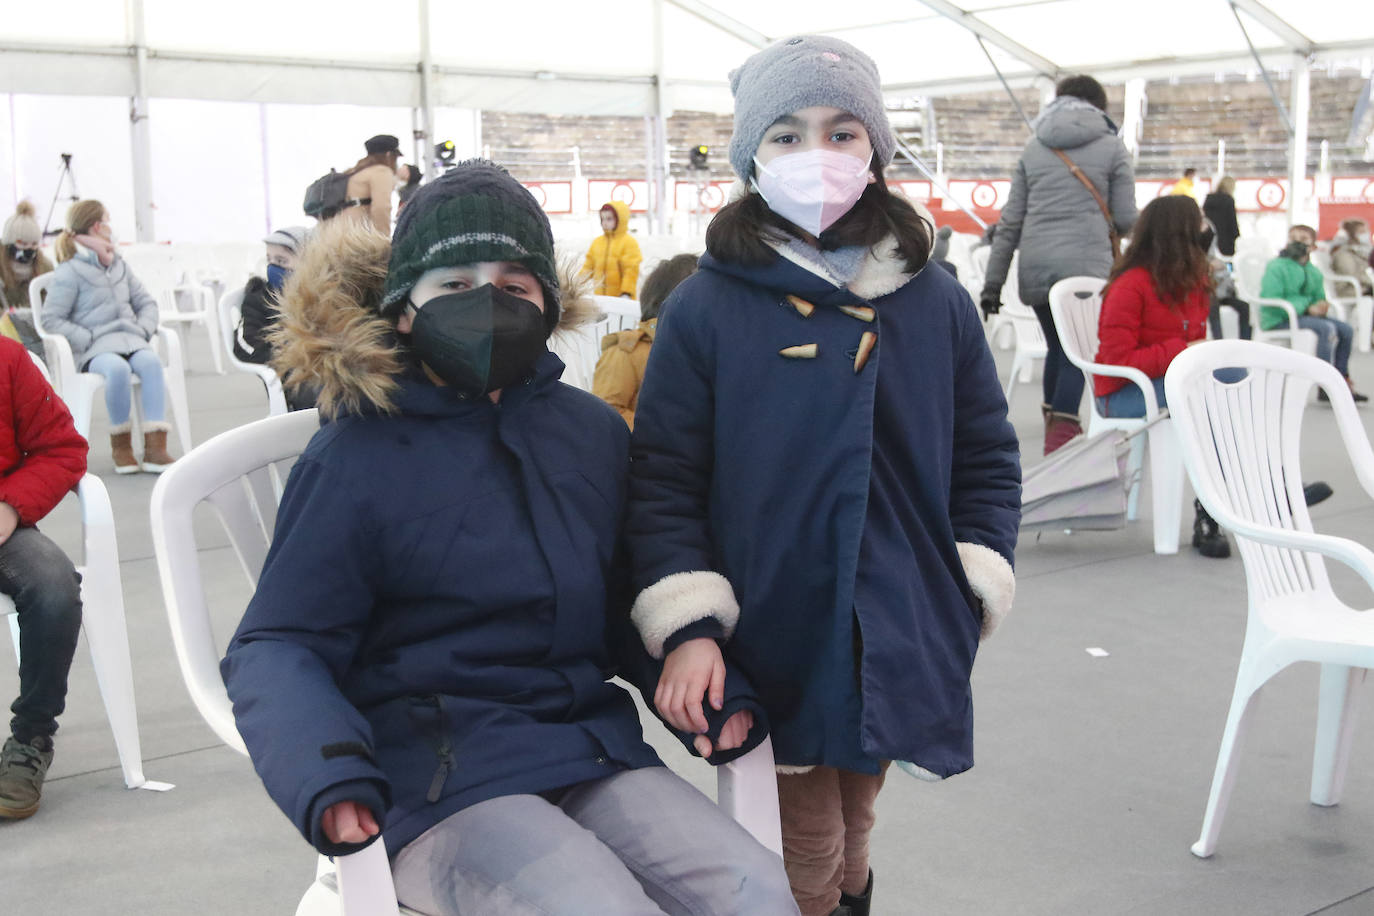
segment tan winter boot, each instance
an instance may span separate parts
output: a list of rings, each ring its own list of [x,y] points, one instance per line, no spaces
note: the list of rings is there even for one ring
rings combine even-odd
[[[172,464],[175,460],[168,452],[166,447],[169,424],[165,422],[148,422],[146,426],[142,464],[142,470],[151,473],[160,473]]]
[[[139,463],[133,451],[131,437],[131,424],[128,422],[112,427],[111,438],[112,453],[116,474],[130,474],[138,472],[140,468]]]

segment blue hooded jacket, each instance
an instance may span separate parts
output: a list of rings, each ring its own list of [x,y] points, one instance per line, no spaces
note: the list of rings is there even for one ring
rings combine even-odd
[[[760,269],[725,263],[709,255],[664,304],[640,399],[632,441],[631,498],[627,531],[638,590],[633,617],[650,653],[657,656],[709,617],[718,621],[726,656],[747,677],[769,716],[777,762],[790,766],[826,765],[875,774],[882,759],[909,760],[943,778],[972,766],[971,670],[978,643],[1009,609],[1015,585],[1011,566],[1020,513],[1019,449],[980,321],[968,295],[946,271],[928,268],[911,277],[890,240],[868,252],[853,282],[843,284],[791,248]],[[867,360],[860,358],[865,332],[877,335]]]

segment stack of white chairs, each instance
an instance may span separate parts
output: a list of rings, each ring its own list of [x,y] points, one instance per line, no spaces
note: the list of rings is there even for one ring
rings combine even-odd
[[[287,466],[301,453],[320,424],[314,409],[264,419],[223,433],[198,447],[162,474],[154,487],[151,505],[152,537],[176,654],[187,687],[199,712],[225,745],[246,754],[219,671],[220,650],[215,642],[201,570],[193,512],[203,501],[214,506],[250,585],[255,586],[270,545]],[[387,855],[380,837],[368,847],[351,855],[319,859],[316,877],[299,905],[297,916],[336,914],[367,916],[399,913]],[[743,757],[718,769],[718,801],[723,808],[769,848],[781,855],[781,836],[771,742],[767,741]]]
[[[1235,535],[1247,576],[1248,616],[1236,679],[1199,838],[1191,849],[1199,858],[1213,855],[1236,776],[1237,759],[1261,689],[1279,672],[1298,662],[1316,662],[1320,667],[1310,801],[1324,807],[1339,803],[1349,762],[1358,694],[1374,661],[1374,606],[1352,607],[1333,591],[1325,558],[1341,561],[1374,591],[1374,554],[1367,546],[1345,538],[1315,533],[1304,498],[1301,465],[1303,417],[1313,386],[1320,386],[1329,397],[1341,439],[1365,494],[1374,499],[1374,453],[1347,385],[1331,365],[1312,357],[1242,341],[1217,341],[1190,348],[1173,360],[1166,375],[1167,399],[1178,430],[1184,462],[1199,500],[1220,525]],[[1213,373],[1232,366],[1248,370],[1238,382],[1220,382]],[[1360,590],[1361,601],[1374,601],[1369,592]]]
[[[89,441],[94,400],[104,384],[103,377],[93,372],[78,372],[70,342],[60,334],[43,329],[41,316],[43,301],[53,276],[49,273],[34,278],[29,285],[30,303],[34,325],[45,349],[45,359],[54,387],[71,411],[78,432]],[[163,363],[164,387],[175,430],[183,452],[191,450],[189,413],[180,338],[172,331],[160,326],[152,341]],[[134,387],[131,416],[137,433],[141,417],[141,406],[137,393],[138,379],[136,375],[132,379]]]
[[[113,514],[107,491],[99,477],[87,473],[75,488],[82,518],[83,564],[77,567],[81,575],[82,629],[86,636],[101,696],[113,734],[124,781],[128,788],[171,789],[169,784],[146,780],[143,770],[132,673]],[[17,661],[21,660],[18,615],[13,602],[8,596],[0,595],[0,614],[7,616]],[[47,378],[46,366],[34,355],[34,361]]]
[[[212,360],[217,374],[224,374],[218,317],[213,290],[191,278],[171,246],[160,244],[133,245],[121,254],[134,274],[158,299],[159,323],[174,329],[195,324],[204,325],[207,329]],[[190,300],[191,306],[185,310],[180,307],[183,295]]]
[[[1183,496],[1183,470],[1173,424],[1166,410],[1160,409],[1152,381],[1141,371],[1132,367],[1110,365],[1093,362],[1099,345],[1098,328],[1105,280],[1087,277],[1071,277],[1058,282],[1050,289],[1050,306],[1061,345],[1068,359],[1087,375],[1089,413],[1088,436],[1113,428],[1134,436],[1131,441],[1127,471],[1130,484],[1127,507],[1127,520],[1137,519],[1139,495],[1147,441],[1152,485],[1154,549],[1156,554],[1173,554],[1178,552]],[[1122,378],[1141,389],[1145,403],[1145,416],[1138,418],[1107,418],[1100,413],[1091,389],[1094,375]]]

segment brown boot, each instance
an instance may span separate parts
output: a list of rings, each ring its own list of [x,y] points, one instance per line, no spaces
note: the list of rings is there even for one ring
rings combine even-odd
[[[1047,416],[1044,445],[1044,452],[1046,456],[1057,450],[1074,438],[1083,434],[1083,430],[1077,418],[1054,413]]]
[[[166,449],[169,426],[166,422],[149,422],[144,437],[144,449],[142,463],[142,470],[151,473],[160,473],[172,464],[175,460]]]
[[[126,422],[112,428],[111,435],[112,454],[116,473],[121,474],[130,474],[138,472],[140,467],[132,447],[130,424]]]

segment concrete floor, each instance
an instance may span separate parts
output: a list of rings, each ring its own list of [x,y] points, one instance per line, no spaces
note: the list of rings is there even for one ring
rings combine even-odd
[[[1208,862],[1192,856],[1230,695],[1244,628],[1246,601],[1241,560],[1205,560],[1187,548],[1175,557],[1152,554],[1148,517],[1117,532],[1026,535],[1018,549],[1018,607],[980,656],[975,674],[978,765],[968,773],[933,786],[894,772],[881,798],[873,852],[876,914],[1204,915],[1374,914],[1374,723],[1358,733],[1344,800],[1326,810],[1308,804],[1317,671],[1302,665],[1274,678],[1255,719],[1218,851]],[[99,409],[90,469],[105,479],[115,508],[146,774],[177,786],[169,793],[124,790],[84,640],[72,672],[70,697],[41,811],[29,821],[0,823],[0,914],[289,914],[313,875],[314,854],[267,798],[247,759],[221,746],[191,706],[175,663],[150,544],[147,510],[153,477],[113,475]],[[1336,439],[1330,410],[1313,407],[1303,478],[1329,480],[1337,494],[1313,512],[1319,530],[1374,544],[1374,503],[1362,492]],[[192,424],[195,442],[265,414],[265,400],[255,377],[209,374],[208,340],[199,328],[190,344]],[[226,636],[248,592],[228,549],[220,546],[202,556]],[[1012,411],[1030,465],[1039,460],[1038,384],[1019,389]],[[709,792],[712,774],[676,748],[650,719],[645,729],[675,767]],[[66,548],[77,551],[79,532],[71,499],[44,526]],[[1372,598],[1352,576],[1339,574],[1338,584],[1350,602],[1369,607]],[[1374,357],[1357,353],[1352,374],[1374,390]],[[0,651],[0,693],[16,687],[13,655]],[[1374,410],[1364,410],[1366,430],[1374,430]]]

